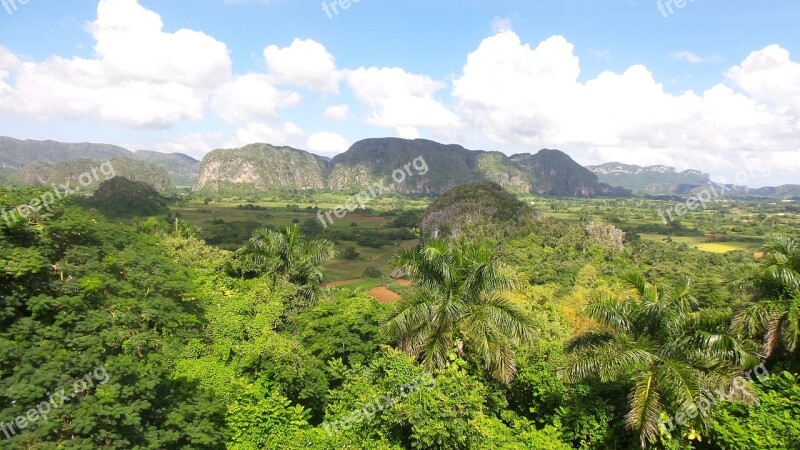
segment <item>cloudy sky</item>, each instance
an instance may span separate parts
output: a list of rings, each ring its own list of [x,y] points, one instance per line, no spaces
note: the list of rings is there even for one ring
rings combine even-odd
[[[718,180],[758,186],[800,182],[800,1],[689,0],[680,9],[671,1],[641,0],[416,0],[402,1],[380,0],[343,0],[105,0],[96,1],[0,0],[0,134],[23,139],[106,142],[136,149],[182,152],[199,158],[212,149],[261,142],[298,147],[328,156],[341,152],[354,142],[367,137],[418,137],[511,154],[547,148],[561,148],[583,165],[612,161],[642,165],[659,164],[710,171]]]

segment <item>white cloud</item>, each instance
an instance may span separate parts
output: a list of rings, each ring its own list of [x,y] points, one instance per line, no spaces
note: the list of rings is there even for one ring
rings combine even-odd
[[[0,110],[25,115],[42,120],[57,116],[73,118],[88,118],[130,127],[168,127],[185,120],[198,120],[202,118],[208,93],[219,84],[231,78],[231,64],[226,45],[202,33],[189,30],[180,30],[175,33],[163,33],[160,16],[142,7],[136,0],[100,0],[97,19],[87,27],[95,40],[95,55],[92,59],[51,57],[41,62],[24,61],[4,49],[0,53],[0,81],[12,74],[13,84],[0,83]]]
[[[347,151],[352,144],[353,143],[339,134],[327,132],[321,132],[310,135],[307,140],[306,147],[309,151],[330,156],[338,154]]]
[[[305,143],[305,134],[301,128],[294,123],[288,122],[276,127],[260,123],[251,123],[239,128],[234,132],[234,136],[223,145],[227,148],[236,148],[255,143],[265,143],[277,146],[290,146],[302,150]]]
[[[341,105],[336,105],[326,108],[323,114],[324,117],[331,120],[344,121],[348,119],[349,113],[349,106],[346,104],[339,104]]]
[[[459,117],[448,109],[440,102],[433,97],[436,92],[446,87],[445,83],[434,80],[427,76],[408,73],[400,68],[361,68],[347,72],[346,78],[357,99],[371,108],[371,113],[366,122],[377,126],[394,128],[399,137],[414,138],[419,136],[418,128],[445,129],[449,130],[460,127]]]
[[[701,93],[687,92],[677,95],[666,92],[645,66],[634,65],[621,73],[605,72],[584,83],[579,81],[580,65],[571,44],[559,36],[550,37],[534,49],[520,41],[515,33],[507,31],[488,38],[468,57],[462,75],[454,81],[452,93],[469,124],[498,143],[530,148],[557,147],[573,151],[578,150],[602,159],[669,164],[680,167],[695,166],[711,171],[716,167],[723,168],[735,154],[755,151],[800,152],[800,66],[789,59],[788,52],[775,45],[753,53],[743,63],[727,72],[729,86],[721,83]],[[720,158],[723,153],[731,157]]]
[[[789,52],[777,45],[771,45],[761,50],[751,53],[740,65],[732,67],[725,75],[731,83],[758,101],[775,107],[780,112],[791,113],[794,118],[800,117],[800,63],[791,61]]]
[[[334,93],[338,92],[338,87],[341,75],[337,69],[332,55],[327,51],[323,45],[310,39],[306,40],[295,39],[289,47],[281,48],[274,45],[268,46],[264,51],[264,57],[268,65],[271,78],[278,84],[296,85],[303,86],[313,89]]]
[[[298,105],[302,102],[302,97],[298,93],[280,91],[271,85],[266,75],[254,74],[247,74],[223,86],[214,94],[212,103],[219,116],[230,123],[239,123],[255,121],[278,121],[278,109]]]
[[[182,153],[201,160],[205,154],[217,148],[221,147],[225,139],[223,133],[189,133],[181,135],[167,141],[161,142],[148,146],[138,144],[124,146],[128,148],[146,149],[166,153]]]

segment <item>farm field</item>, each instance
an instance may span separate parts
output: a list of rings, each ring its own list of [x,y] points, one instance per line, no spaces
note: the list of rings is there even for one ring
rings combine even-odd
[[[657,211],[675,204],[669,201],[642,199],[564,199],[520,195],[520,200],[527,202],[541,215],[572,223],[584,223],[590,220],[600,220],[614,224],[630,235],[646,241],[675,242],[703,252],[721,254],[737,251],[756,252],[763,236],[771,232],[796,232],[800,227],[800,215],[785,212],[781,205],[742,201],[719,203],[714,209],[692,212],[675,223],[665,226]],[[371,235],[392,230],[392,223],[399,213],[413,211],[420,213],[430,203],[429,199],[376,198],[365,211],[355,210],[324,228],[316,212],[324,213],[344,203],[349,197],[341,194],[322,193],[317,195],[274,194],[257,197],[223,198],[200,198],[190,194],[170,208],[171,213],[200,228],[201,235],[208,243],[230,250],[236,250],[245,244],[255,229],[261,227],[277,228],[297,224],[306,232],[345,236],[353,232]],[[325,282],[362,278],[367,269],[377,270],[385,280],[392,271],[391,259],[402,249],[413,247],[417,242],[416,236],[409,239],[387,240],[381,245],[364,245],[353,239],[335,239],[341,251],[350,246],[359,256],[348,260],[341,256],[325,264]],[[381,284],[370,283],[373,289]]]

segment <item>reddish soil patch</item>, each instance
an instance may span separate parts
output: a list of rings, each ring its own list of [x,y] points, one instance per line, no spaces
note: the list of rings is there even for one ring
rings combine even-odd
[[[363,281],[367,278],[356,278],[352,279],[342,280],[331,282],[321,284],[323,288],[333,287],[338,286],[350,284],[362,281]]]
[[[760,259],[765,257],[763,256],[765,256],[763,252],[757,252],[759,253],[754,253],[754,258]]]
[[[410,280],[402,279],[396,279],[395,282],[401,286],[405,287],[410,286],[413,284]]]
[[[403,298],[398,294],[384,286],[384,287],[375,288],[367,292],[367,294],[373,297],[377,300],[382,303],[393,303]]]

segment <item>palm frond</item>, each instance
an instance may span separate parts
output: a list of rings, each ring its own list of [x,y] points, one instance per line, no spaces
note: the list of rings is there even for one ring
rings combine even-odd
[[[629,428],[637,432],[639,436],[642,448],[646,448],[647,444],[655,442],[659,434],[659,430],[658,426],[661,409],[660,396],[655,387],[655,377],[653,373],[649,372],[645,372],[637,377],[634,388],[629,395],[629,402],[630,410],[626,416],[626,423]]]

